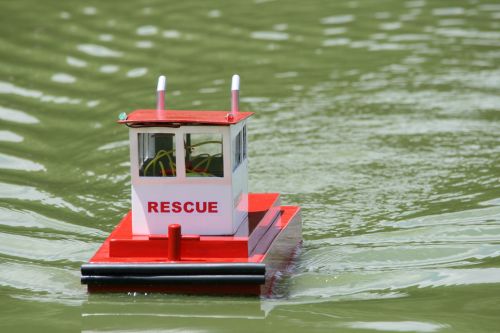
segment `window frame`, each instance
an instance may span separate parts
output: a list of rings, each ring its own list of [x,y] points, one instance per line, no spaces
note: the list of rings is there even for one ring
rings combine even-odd
[[[227,171],[226,171],[224,163],[225,158],[224,149],[224,138],[223,133],[215,132],[195,132],[197,133],[185,131],[183,135],[183,140],[187,139],[187,135],[193,136],[202,135],[217,135],[218,139],[222,140],[222,145],[221,149],[220,154],[222,154],[222,176],[209,176],[197,175],[187,176],[187,169],[186,166],[184,170],[186,177],[187,178],[224,178],[225,175]],[[188,161],[187,160],[187,156],[185,146],[183,146],[184,154],[184,156],[185,166]],[[210,144],[214,144],[216,143],[212,143]]]
[[[186,125],[178,127],[138,127],[129,129],[130,155],[130,170],[131,180],[133,184],[163,184],[186,183],[200,184],[207,183],[215,183],[219,184],[224,183],[229,184],[232,178],[231,165],[231,153],[230,126],[207,126]],[[188,134],[198,133],[202,133],[206,134],[215,133],[222,135],[223,145],[223,166],[224,170],[223,177],[186,177],[184,139],[184,134]],[[157,177],[139,176],[139,164],[138,133],[171,133],[175,135],[176,151],[176,177]]]
[[[234,130],[235,134],[231,141],[232,149],[231,153],[232,171],[233,173],[244,163],[246,162],[248,156],[247,151],[246,122],[243,122],[238,131]]]
[[[138,148],[138,157],[137,161],[138,165],[138,177],[157,178],[173,178],[177,177],[177,154],[176,133],[150,132],[137,132]],[[174,165],[175,165],[175,175],[156,176],[140,175],[141,166],[148,158],[154,158],[157,154],[156,143],[155,141],[155,146],[151,145],[150,142],[155,140],[154,135],[161,134],[172,135]],[[147,152],[147,154],[141,154],[141,143],[142,145],[142,153]],[[143,158],[147,155],[147,159]],[[142,142],[140,141],[142,137]]]
[[[246,122],[243,126],[242,131],[242,162],[246,160],[248,156],[247,155],[247,131]]]
[[[242,163],[243,162],[242,155],[242,130],[241,130],[239,131],[238,131],[233,141],[233,148],[234,146],[233,155],[233,168],[232,170],[233,172],[238,169],[238,168]]]

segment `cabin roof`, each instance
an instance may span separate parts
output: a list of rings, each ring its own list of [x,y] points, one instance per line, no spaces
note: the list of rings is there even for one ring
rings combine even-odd
[[[132,125],[154,126],[164,124],[195,124],[218,125],[226,125],[226,126],[238,123],[251,116],[253,112],[236,112],[232,118],[227,116],[231,113],[227,111],[211,111],[169,110],[161,111],[160,115],[157,114],[157,110],[136,110],[129,114],[125,120],[119,120],[118,123]]]

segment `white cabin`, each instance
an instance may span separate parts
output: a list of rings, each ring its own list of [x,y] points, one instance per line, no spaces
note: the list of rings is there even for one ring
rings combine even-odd
[[[232,235],[248,217],[248,168],[246,119],[253,113],[241,112],[234,114],[222,111],[182,111],[164,110],[160,118],[157,110],[139,110],[130,114],[126,119],[119,122],[129,125],[132,202],[132,231],[134,235],[166,235],[169,224],[180,224],[184,235]]]

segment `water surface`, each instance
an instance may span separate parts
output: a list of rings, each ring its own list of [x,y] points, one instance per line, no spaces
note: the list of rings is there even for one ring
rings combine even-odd
[[[1,331],[178,332],[286,331],[405,332],[489,332],[498,330],[500,307],[500,135],[500,5],[492,0],[450,1],[367,1],[282,1],[278,0],[232,1],[34,1],[2,1],[0,15],[0,327]],[[280,285],[276,299],[259,299],[146,295],[110,295],[88,296],[79,282],[79,266],[87,261],[130,206],[127,131],[115,123],[119,113],[154,106],[155,79],[161,72],[169,75],[167,106],[176,109],[228,109],[230,76],[238,72],[242,78],[241,108],[257,112],[249,124],[250,187],[253,192],[280,191],[285,203],[303,207],[304,246],[293,276]]]

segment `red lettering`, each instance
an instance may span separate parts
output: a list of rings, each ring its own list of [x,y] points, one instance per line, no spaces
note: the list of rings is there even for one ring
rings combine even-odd
[[[196,211],[199,213],[205,213],[207,209],[207,202],[196,202]]]
[[[187,213],[192,213],[194,210],[194,208],[192,208],[194,206],[193,202],[185,202],[184,205],[184,211]],[[189,207],[187,206],[191,206],[191,208],[187,208]]]
[[[184,203],[177,201],[172,202],[168,201],[163,201],[159,202],[148,202],[148,213],[195,213],[218,213],[218,202],[191,202],[189,201]]]
[[[208,202],[208,212],[211,213],[218,213],[218,211],[217,202]]]
[[[178,213],[182,212],[182,207],[180,202],[176,201],[172,203],[172,213]]]
[[[156,202],[148,202],[148,213],[149,213],[153,212],[158,213],[158,203]]]
[[[170,211],[170,202],[166,201],[162,201],[164,202],[160,202],[160,205],[161,209],[160,209],[162,213],[169,213]]]

